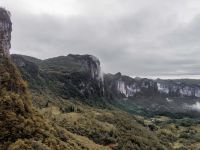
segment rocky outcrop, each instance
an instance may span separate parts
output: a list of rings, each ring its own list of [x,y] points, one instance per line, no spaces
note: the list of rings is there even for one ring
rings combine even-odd
[[[187,97],[198,97],[199,99],[200,95],[200,86],[197,82],[197,84],[187,84],[183,82],[185,81],[180,82],[180,81],[173,80],[175,81],[166,80],[168,81],[164,80],[156,80],[155,82],[157,83],[158,91],[159,93],[170,96],[174,96]]]
[[[118,73],[114,75],[109,74],[105,75],[105,79],[106,91],[106,95],[109,97],[128,98],[142,96],[153,96],[174,97],[194,97],[199,98],[200,96],[200,86],[198,83],[194,84],[189,84],[188,82],[176,80],[163,80],[157,79],[159,80],[154,80],[138,78],[133,78],[126,76],[121,75],[121,73]]]
[[[10,53],[9,54],[9,50],[11,47],[11,43],[10,45],[11,38],[12,24],[10,18],[10,13],[4,9],[2,8],[0,8],[0,54],[1,58],[3,56],[9,57]]]
[[[114,75],[110,74],[106,74],[104,77],[105,93],[106,96],[112,99],[136,97],[137,96],[151,96],[155,95],[157,91],[157,87],[155,82],[153,80],[145,79],[140,79],[132,78],[128,76],[124,76],[120,74],[122,73],[118,73]]]
[[[89,55],[76,55],[70,54],[67,56],[62,56],[50,59],[44,60],[40,60],[30,57],[19,55],[12,55],[12,59],[21,71],[25,80],[29,81],[32,89],[37,90],[46,90],[51,92],[64,98],[74,98],[89,99],[103,97],[104,95],[104,88],[103,75],[101,70],[100,61],[96,57]]]
[[[83,69],[88,72],[90,73],[91,78],[96,80],[99,81],[99,85],[103,80],[103,74],[101,68],[99,58],[98,60],[95,56],[89,55],[76,55],[70,54],[65,58],[68,59],[67,57],[72,58],[72,60],[76,61],[80,64],[77,65],[80,65],[80,70],[76,70],[79,71],[82,69]]]
[[[101,69],[100,62],[95,56],[89,55],[77,55],[70,54],[64,58],[70,60],[71,67],[70,65],[69,68],[73,67],[76,68],[73,72],[69,72],[69,75],[67,75],[68,80],[66,81],[66,85],[69,83],[72,83],[71,87],[73,87],[77,89],[77,92],[81,92],[80,93],[84,98],[86,95],[86,98],[93,97],[103,97],[104,93],[103,74]],[[79,78],[74,78],[76,76]],[[66,66],[69,64],[65,64]]]

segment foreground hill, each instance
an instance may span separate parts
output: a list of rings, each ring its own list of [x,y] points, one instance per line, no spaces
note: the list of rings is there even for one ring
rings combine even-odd
[[[150,147],[155,148],[163,149],[167,146],[170,147],[170,145],[165,145],[161,143],[154,133],[142,124],[134,117],[125,113],[120,111],[96,109],[79,103],[75,104],[65,100],[57,103],[51,103],[51,106],[41,109],[36,110],[31,103],[31,98],[29,94],[25,83],[20,76],[20,74],[11,62],[6,58],[0,66],[1,73],[0,104],[0,115],[1,119],[0,124],[0,149],[19,150],[36,149],[46,150],[49,149],[55,150],[90,149],[103,149],[101,150],[110,149],[146,149]]]
[[[6,60],[0,65],[1,74],[0,103],[0,119],[1,117],[0,126],[0,149],[19,150],[36,149],[40,149],[44,150],[49,149],[58,149],[56,150],[65,149],[81,149],[85,148],[92,149],[110,149],[105,147],[98,145],[88,139],[87,138],[75,135],[64,129],[60,127],[55,125],[43,117],[32,105],[30,96],[27,90],[25,82],[21,78],[19,73],[15,67],[8,61],[10,60]]]

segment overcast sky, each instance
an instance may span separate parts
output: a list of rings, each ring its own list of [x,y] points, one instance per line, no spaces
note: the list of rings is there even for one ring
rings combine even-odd
[[[43,59],[71,53],[80,54],[90,54],[94,55],[100,59],[104,72],[116,73],[117,72],[133,76],[145,76],[196,75],[200,75],[200,0],[56,0],[1,0],[0,5],[11,11],[13,24],[12,43],[11,53],[23,54],[32,56]]]

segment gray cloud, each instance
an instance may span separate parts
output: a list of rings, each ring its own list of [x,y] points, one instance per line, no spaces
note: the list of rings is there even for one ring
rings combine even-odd
[[[75,0],[76,4],[74,7],[78,9],[79,14],[71,15],[54,14],[46,12],[37,14],[26,8],[26,3],[22,6],[18,5],[14,0],[8,0],[3,3],[7,8],[11,10],[13,23],[12,52],[29,55],[43,59],[60,55],[66,55],[70,53],[91,54],[100,58],[104,71],[114,73],[119,71],[125,74],[133,76],[180,75],[200,75],[200,31],[198,28],[200,24],[200,8],[196,8],[198,2],[194,0],[171,0],[167,1],[157,0],[151,0],[147,1],[143,0],[109,0],[111,1],[103,0],[99,1],[95,0],[85,0],[84,2],[80,0]],[[65,4],[63,0],[59,3]],[[45,0],[46,2],[52,0]]]

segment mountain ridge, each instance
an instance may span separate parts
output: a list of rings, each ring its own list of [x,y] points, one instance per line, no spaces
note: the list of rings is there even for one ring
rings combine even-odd
[[[22,72],[25,80],[30,81],[30,85],[32,89],[37,89],[35,92],[40,89],[46,89],[50,93],[54,94],[63,98],[70,98],[81,99],[87,102],[89,98],[91,103],[102,103],[115,104],[116,101],[123,103],[129,102],[140,106],[146,109],[154,110],[160,113],[165,111],[172,112],[181,113],[197,111],[198,114],[198,110],[191,107],[200,101],[200,85],[198,81],[190,79],[184,80],[164,80],[158,79],[154,80],[145,78],[133,78],[120,73],[112,74],[102,74],[100,62],[96,57],[94,60],[92,55],[77,55],[69,54],[71,55],[57,57],[44,60],[39,60],[31,57],[19,55],[12,55],[12,59]],[[24,66],[19,64],[26,64]],[[177,108],[173,107],[177,105]],[[43,105],[48,102],[46,101]]]

